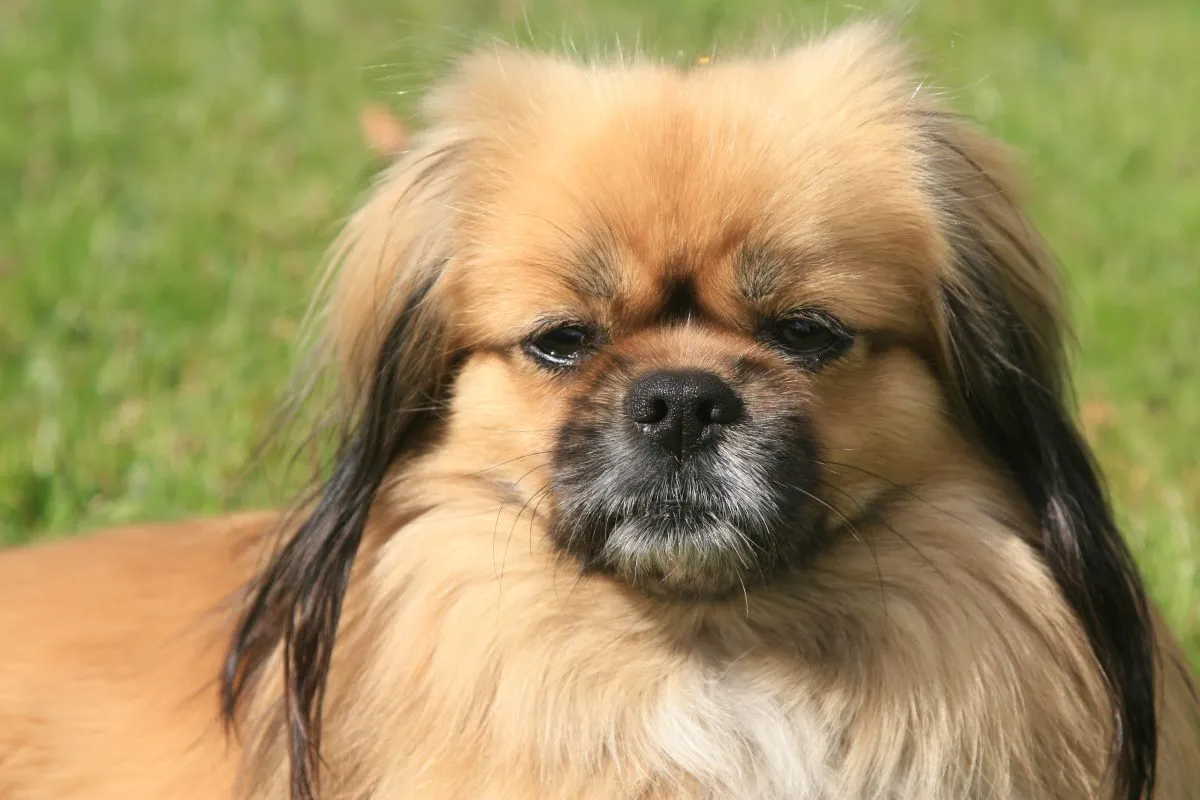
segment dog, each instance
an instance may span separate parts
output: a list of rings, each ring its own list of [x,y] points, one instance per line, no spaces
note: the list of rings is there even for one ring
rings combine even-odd
[[[1069,407],[1056,265],[1021,209],[1008,154],[918,83],[903,46],[883,27],[858,23],[771,58],[717,59],[684,68],[649,63],[581,64],[554,56],[496,49],[466,58],[425,100],[426,126],[382,175],[333,248],[323,350],[339,382],[340,446],[323,482],[290,513],[250,513],[177,525],[141,526],[8,552],[0,560],[0,796],[7,798],[575,799],[1039,799],[1200,797],[1200,707],[1191,668],[1149,599]]]

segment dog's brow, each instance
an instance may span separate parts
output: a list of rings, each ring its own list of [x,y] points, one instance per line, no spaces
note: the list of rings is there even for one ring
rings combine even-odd
[[[747,244],[741,247],[737,259],[737,270],[739,278],[739,289],[747,300],[754,301],[762,300],[778,290],[785,276],[787,267],[791,260],[779,250],[762,245]]]
[[[617,292],[618,278],[615,264],[611,255],[611,248],[607,247],[602,240],[595,238],[576,249],[572,255],[570,267],[564,275],[569,288],[578,294],[602,299],[612,299]]]

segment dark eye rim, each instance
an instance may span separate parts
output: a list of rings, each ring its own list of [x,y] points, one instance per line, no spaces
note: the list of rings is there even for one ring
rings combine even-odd
[[[762,338],[789,357],[810,369],[822,366],[844,354],[854,342],[856,331],[829,313],[816,309],[799,309],[767,321],[762,328]],[[820,347],[809,350],[800,350],[787,344],[784,338],[784,330],[787,325],[795,322],[803,322],[821,329],[829,334],[829,341]]]
[[[542,325],[522,342],[521,348],[530,358],[543,367],[558,371],[573,368],[594,354],[595,349],[601,342],[601,338],[596,330],[590,325],[576,321],[568,321],[556,320]],[[580,349],[570,356],[562,356],[551,352],[538,345],[539,341],[552,334],[567,330],[573,330],[580,334]]]

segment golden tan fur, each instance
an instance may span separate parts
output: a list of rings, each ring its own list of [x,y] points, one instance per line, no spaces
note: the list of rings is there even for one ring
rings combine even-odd
[[[454,384],[434,441],[397,462],[376,498],[347,598],[325,701],[320,788],[328,800],[838,798],[1071,800],[1111,795],[1112,716],[1105,683],[1084,631],[1039,553],[1042,533],[1016,485],[960,424],[944,378],[958,357],[941,287],[971,293],[955,259],[977,247],[1003,264],[1005,292],[1055,360],[1060,339],[1051,262],[1015,205],[1002,151],[915,90],[903,54],[874,28],[857,26],[772,61],[733,62],[686,72],[645,64],[595,68],[510,51],[474,56],[429,100],[430,128],[383,177],[340,241],[327,329],[351,410],[368,395],[390,327],[416,293],[412,337],[393,353],[409,406]],[[285,800],[291,778],[277,654],[252,676],[238,728],[245,753],[222,737],[215,702],[221,640],[231,632],[228,601],[249,578],[269,516],[109,533],[0,555],[0,798],[226,798],[240,770],[240,796]],[[655,600],[614,577],[581,574],[547,537],[548,456],[575,394],[620,392],[606,367],[617,358],[645,367],[702,367],[726,377],[740,357],[765,363],[771,377],[746,392],[763,409],[801,402],[829,459],[819,500],[851,524],[803,570],[720,601]],[[1160,623],[1158,799],[1200,798],[1200,710],[1190,668]],[[784,369],[779,356],[747,335],[756,316],[817,304],[862,330],[889,332],[814,375]],[[563,312],[598,319],[611,334],[611,350],[571,379],[541,372],[519,352],[533,318]],[[743,300],[736,256],[763,240],[787,278],[756,305]],[[666,286],[686,276],[715,323],[661,327],[655,319]],[[618,269],[611,285],[579,293],[574,270],[598,226],[613,234],[602,257]]]
[[[246,551],[273,523],[274,515],[264,513],[174,524],[133,526],[75,539],[41,544],[0,554],[0,629],[4,641],[0,667],[0,797],[9,800],[172,798],[183,800],[229,796],[237,766],[237,748],[227,745],[216,713],[215,688],[233,614],[227,603],[250,577],[256,560]]]

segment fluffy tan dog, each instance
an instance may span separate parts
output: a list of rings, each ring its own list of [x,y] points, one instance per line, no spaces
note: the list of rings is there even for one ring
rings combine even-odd
[[[604,799],[1040,799],[1200,797],[1200,712],[1190,669],[1151,607],[1065,400],[1063,339],[1053,263],[1016,202],[1002,151],[918,87],[899,48],[875,27],[855,26],[771,60],[726,61],[685,71],[641,62],[610,67],[505,51],[470,57],[427,101],[428,128],[384,175],[339,242],[328,322],[329,351],[343,383],[344,443],[324,485],[280,530],[285,538],[253,576],[276,519],[268,515],[120,531],[12,552],[0,559],[0,798],[51,798]]]

